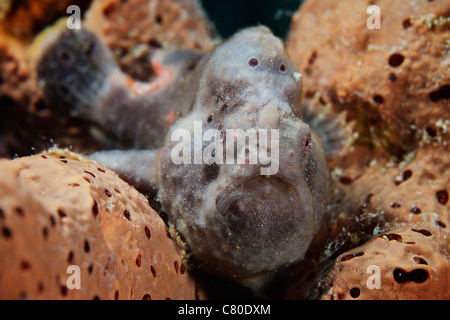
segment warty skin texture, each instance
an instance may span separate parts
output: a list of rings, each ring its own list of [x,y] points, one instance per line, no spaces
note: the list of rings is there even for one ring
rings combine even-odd
[[[36,77],[49,104],[63,101],[62,106],[80,114],[99,126],[108,129],[120,139],[126,138],[132,141],[131,150],[124,151],[114,150],[94,153],[91,157],[117,172],[128,181],[147,190],[157,190],[157,197],[170,222],[199,266],[210,272],[244,281],[275,271],[303,258],[312,238],[320,225],[328,197],[329,174],[325,162],[323,149],[317,136],[301,118],[301,80],[296,67],[287,56],[282,42],[265,27],[256,27],[242,30],[206,55],[191,51],[161,52],[151,58],[157,77],[151,84],[137,83],[121,72],[105,46],[88,31],[59,31],[36,44],[35,61]],[[223,133],[228,129],[279,129],[279,159],[276,175],[261,176],[262,163],[252,164],[174,164],[170,151],[180,142],[170,139],[175,129],[185,129],[193,136],[195,121],[201,122],[203,130],[216,129]],[[74,51],[72,64],[64,64],[61,47]],[[76,90],[61,90],[61,84],[71,87],[70,81],[76,84]],[[93,48],[82,53],[87,44],[94,43]],[[221,142],[226,143],[224,133]]]

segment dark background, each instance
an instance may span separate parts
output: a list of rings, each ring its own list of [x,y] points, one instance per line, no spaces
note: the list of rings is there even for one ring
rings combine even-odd
[[[294,13],[300,6],[302,0],[200,0],[211,21],[215,24],[218,34],[225,38],[230,36],[242,28],[249,26],[254,26],[260,24],[268,26],[277,36],[284,38],[289,28],[291,19]]]

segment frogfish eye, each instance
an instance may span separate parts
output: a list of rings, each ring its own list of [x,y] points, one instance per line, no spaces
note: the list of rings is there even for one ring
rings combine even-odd
[[[259,62],[257,58],[250,58],[248,62],[248,63],[251,67],[255,67],[257,66]]]

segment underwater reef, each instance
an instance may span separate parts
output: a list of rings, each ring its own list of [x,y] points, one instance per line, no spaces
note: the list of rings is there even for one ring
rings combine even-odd
[[[377,299],[450,299],[450,132],[450,3],[445,0],[360,1],[306,0],[295,13],[284,43],[287,54],[302,76],[304,119],[322,135],[330,177],[329,198],[321,224],[302,259],[281,267],[260,286],[251,286],[259,298],[334,300]],[[36,76],[36,58],[44,44],[40,41],[68,16],[65,9],[73,3],[82,9],[82,25],[105,45],[122,72],[137,81],[150,83],[158,78],[158,71],[148,57],[159,50],[189,49],[206,56],[222,41],[200,3],[193,0],[129,0],[48,1],[5,1],[0,4],[0,158],[0,299],[207,299],[221,297],[255,298],[254,293],[232,281],[190,270],[182,238],[167,221],[159,203],[135,183],[126,182],[115,172],[88,157],[93,152],[115,149],[126,150],[133,147],[133,141],[117,137],[96,122],[59,106],[59,101],[49,101]],[[83,277],[82,290],[68,290],[68,265],[80,266]],[[369,28],[367,7],[374,4],[380,9],[380,28]],[[305,244],[289,243],[292,250]],[[302,136],[300,144],[311,141]]]
[[[168,234],[167,227],[155,211],[151,209],[146,198],[111,171],[68,151],[56,150],[42,155],[0,161],[1,173],[0,184],[1,196],[2,252],[0,256],[1,274],[0,298],[5,299],[157,299],[199,299],[202,295],[196,282],[185,270],[181,258]],[[67,285],[73,270],[66,269],[71,265],[78,266],[81,274],[81,290],[70,290]]]
[[[319,108],[331,108],[337,112],[345,112],[347,121],[353,121],[357,137],[350,150],[328,162],[336,183],[334,197],[329,206],[329,220],[316,238],[318,245],[311,245],[311,258],[296,270],[300,280],[287,291],[288,298],[351,299],[449,299],[449,213],[448,193],[450,189],[449,161],[450,77],[450,4],[446,1],[394,1],[377,1],[381,14],[381,28],[372,30],[366,27],[365,3],[358,1],[319,1],[306,1],[293,18],[293,23],[287,41],[287,51],[304,75],[304,96],[315,98]],[[366,281],[371,274],[366,272],[369,265],[377,265],[382,273],[380,290],[367,288]]]
[[[127,145],[126,142],[112,140],[106,132],[79,117],[50,108],[43,99],[43,95],[31,75],[30,58],[33,54],[31,46],[33,39],[40,29],[26,28],[19,23],[23,20],[15,17],[20,14],[28,14],[29,18],[38,20],[33,25],[51,25],[58,17],[70,17],[66,12],[67,5],[53,14],[38,15],[41,11],[46,12],[56,1],[45,1],[36,13],[21,13],[27,9],[32,10],[36,6],[33,1],[25,1],[22,6],[6,12],[0,27],[0,80],[1,122],[10,155],[29,155],[31,149],[42,150],[50,145],[50,140],[62,146],[72,146],[72,151],[87,152]],[[149,70],[150,66],[148,56],[154,49],[196,49],[206,51],[213,47],[215,34],[213,25],[209,22],[199,4],[194,1],[140,1],[132,0],[125,3],[118,1],[93,1],[88,11],[84,10],[82,26],[93,32],[110,47],[119,65],[136,78],[154,76],[153,70]],[[82,9],[87,1],[65,1],[78,6]],[[9,30],[15,30],[17,24],[22,32],[18,35]]]

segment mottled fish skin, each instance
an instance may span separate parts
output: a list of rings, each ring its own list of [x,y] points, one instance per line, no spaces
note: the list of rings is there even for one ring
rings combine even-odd
[[[128,134],[134,141],[133,147],[145,150],[109,151],[95,153],[91,156],[135,184],[150,185],[158,191],[158,198],[164,210],[191,253],[205,270],[244,281],[258,275],[279,269],[303,258],[315,233],[319,228],[328,198],[329,175],[320,141],[307,124],[301,120],[301,80],[296,67],[288,58],[281,40],[275,37],[268,28],[260,26],[242,30],[203,56],[196,52],[162,53],[153,66],[162,66],[155,87],[150,87],[145,83],[130,87],[130,79],[120,71],[103,44],[87,31],[63,31],[36,54],[37,77],[49,102],[64,101],[64,107],[74,110],[100,126],[109,128],[119,136]],[[260,174],[261,164],[174,164],[170,152],[179,142],[170,140],[175,129],[186,129],[193,137],[195,121],[201,122],[203,131],[216,128],[224,133],[229,129],[279,129],[279,160],[277,174],[265,176]],[[64,62],[54,58],[66,44],[74,51],[72,64],[60,68],[50,68],[51,64],[59,65]],[[79,92],[67,99],[63,97],[67,93],[58,91],[58,83],[73,83]],[[77,43],[86,38],[94,43],[94,48],[90,55],[82,54]],[[165,80],[165,70],[172,70],[171,78]],[[89,97],[87,103],[82,102],[83,96]]]

